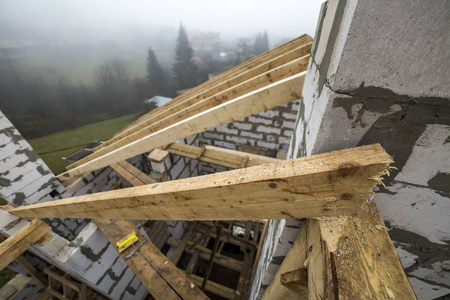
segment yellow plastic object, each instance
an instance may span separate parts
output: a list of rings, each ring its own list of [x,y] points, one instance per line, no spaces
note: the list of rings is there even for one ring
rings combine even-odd
[[[135,231],[124,238],[120,240],[116,243],[117,248],[118,246],[119,253],[123,252],[124,251],[140,239],[137,237]]]

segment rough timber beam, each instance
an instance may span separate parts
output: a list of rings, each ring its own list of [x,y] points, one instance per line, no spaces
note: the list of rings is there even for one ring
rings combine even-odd
[[[113,163],[127,159],[150,150],[208,130],[275,107],[295,100],[300,98],[306,72],[305,71],[240,97],[179,122],[157,132],[148,135],[102,156],[66,172],[58,176],[59,181],[71,180],[76,177],[80,177],[87,173],[107,166]]]
[[[212,146],[206,145],[204,149],[200,147],[179,143],[172,143],[165,150],[172,154],[186,157],[226,167],[237,169],[239,168],[250,167],[263,164],[277,162],[279,159],[238,151]]]
[[[120,134],[106,142],[102,144],[102,148],[97,150],[92,154],[73,164],[70,166],[78,166],[128,144],[151,133],[156,132],[176,123],[180,122],[207,110],[213,108],[256,90],[264,87],[304,71],[306,71],[309,59],[309,54],[300,58],[294,60],[248,80],[241,82],[228,81],[217,87],[215,91],[207,94],[210,95],[204,99],[201,97],[199,99],[195,97],[181,103],[174,108],[158,115],[158,118],[151,118],[141,123],[133,130],[129,130]]]
[[[282,284],[281,279],[281,275],[287,272],[305,267],[305,262],[307,258],[306,228],[306,226],[303,226],[298,236],[276,273],[263,295],[262,300],[280,299],[287,300],[308,299],[308,294],[309,293],[305,292],[301,295]]]
[[[308,265],[308,277],[309,299],[417,299],[406,276],[397,253],[391,241],[375,203],[371,201],[363,206],[355,217],[324,218],[319,220],[307,220],[307,245]]]
[[[132,185],[135,186],[144,185],[158,182],[145,174],[143,172],[126,161],[120,161],[122,162],[115,163],[110,165],[111,168],[118,173],[118,174]]]
[[[284,299],[288,300],[301,299],[350,299],[417,299],[406,276],[396,251],[391,241],[375,203],[371,201],[363,205],[355,216],[322,218],[318,220],[309,219],[294,243],[261,299]],[[283,284],[283,276],[290,274],[286,272],[307,268],[307,276],[308,283],[303,282],[300,288],[296,287],[297,294]]]
[[[144,236],[134,224],[127,220],[93,219],[98,227],[103,233],[136,275],[146,287],[149,292],[157,299],[189,299],[208,299],[208,297],[197,287],[163,254],[159,250],[153,243]],[[134,186],[139,186],[157,182],[143,173],[138,169],[126,161],[122,161],[111,166],[116,172]],[[135,233],[138,239],[138,246],[135,245],[123,251],[118,251],[117,242],[133,232]]]
[[[165,112],[169,110],[173,110],[178,104],[185,101],[189,98],[196,97],[200,100],[200,95],[204,95],[205,91],[209,91],[223,82],[227,80],[257,68],[258,67],[263,64],[272,65],[271,68],[279,66],[274,60],[280,56],[286,56],[299,48],[303,49],[307,52],[301,52],[297,54],[298,58],[310,53],[313,39],[305,34],[284,44],[276,48],[262,54],[236,67],[231,69],[196,87],[195,87],[170,101],[170,102],[147,113],[115,135],[116,137],[129,130],[134,130],[137,125],[152,117],[158,116],[161,112]],[[290,61],[290,58],[280,62],[282,64]],[[101,144],[94,151],[103,148]],[[254,76],[255,73],[246,73],[249,75]]]
[[[47,233],[51,229],[49,225],[42,221],[37,219],[34,219],[18,231],[11,236],[5,240],[0,244],[0,271],[15,259]]]
[[[82,196],[9,209],[9,211],[21,217],[91,218],[173,220],[257,220],[261,219],[310,218],[326,216],[353,215],[357,212],[387,169],[392,160],[379,144],[375,144],[286,161],[202,176]]]
[[[152,295],[157,299],[209,299],[205,294],[186,277],[184,273],[177,268],[172,262],[159,251],[159,249],[140,232],[137,227],[127,220],[116,220],[112,223],[110,219],[94,219],[95,223],[108,239],[117,251],[117,242],[125,237],[133,231],[139,239],[137,243],[124,251],[120,252],[120,255],[130,267]]]

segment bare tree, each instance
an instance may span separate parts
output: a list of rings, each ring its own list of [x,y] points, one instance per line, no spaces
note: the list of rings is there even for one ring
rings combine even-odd
[[[114,89],[118,87],[123,87],[128,85],[129,81],[128,72],[128,68],[127,64],[122,61],[118,59],[111,59],[98,66],[94,71],[95,78],[99,86],[105,89]]]

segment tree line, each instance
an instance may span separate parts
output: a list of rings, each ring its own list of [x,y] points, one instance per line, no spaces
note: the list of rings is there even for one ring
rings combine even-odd
[[[152,47],[148,47],[146,67],[147,73],[146,78],[133,77],[126,62],[118,59],[108,59],[93,69],[95,81],[88,86],[81,81],[77,85],[61,76],[56,82],[50,82],[43,74],[31,75],[18,72],[8,60],[0,61],[0,110],[12,121],[26,139],[38,137],[59,131],[71,129],[86,124],[96,122],[131,113],[145,112],[143,101],[157,95],[172,97],[177,95],[176,91],[193,87],[207,80],[207,72],[223,69],[223,65],[217,64],[212,66],[206,71],[202,71],[194,61],[194,52],[184,27],[180,25],[176,42],[174,62],[169,70],[165,70],[160,64]],[[269,50],[267,32],[256,36],[252,48],[246,53],[238,55],[234,65]]]

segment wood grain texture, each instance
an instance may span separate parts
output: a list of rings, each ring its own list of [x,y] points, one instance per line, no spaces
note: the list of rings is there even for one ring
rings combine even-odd
[[[120,253],[121,256],[156,299],[186,299],[209,299],[205,294],[186,277],[182,271],[181,271],[162,254],[157,247],[142,234],[135,225],[126,220],[117,220],[113,223],[108,219],[95,219],[94,221],[118,252],[116,242],[124,237],[131,232],[135,232],[139,239],[139,245],[135,245]]]
[[[280,279],[281,284],[285,286],[296,293],[301,296],[307,295],[308,291],[308,272],[306,268],[303,268],[292,271],[281,274]]]
[[[391,241],[375,203],[371,201],[363,206],[355,217],[327,218],[307,221],[312,226],[308,238],[308,247],[312,247],[312,256],[309,266],[309,299],[417,299],[406,276],[396,251]]]
[[[367,198],[375,185],[381,181],[380,177],[385,173],[392,160],[380,145],[376,144],[268,164],[231,171],[167,182],[159,183],[100,193],[8,209],[12,213],[23,217],[95,218],[171,220],[257,220],[262,219],[309,218],[325,216],[354,215]]]
[[[202,148],[180,143],[172,143],[166,149],[169,153],[199,160],[210,163],[235,169],[246,167],[250,167],[263,164],[276,162],[279,161],[278,159],[244,152],[206,145],[204,150],[199,157],[198,155],[202,149]],[[243,165],[244,160],[245,164]]]
[[[49,225],[42,221],[37,219],[33,219],[26,225],[11,236],[5,240],[0,244],[0,271],[4,268],[43,236],[51,229]]]
[[[264,87],[304,71],[306,71],[309,59],[309,55],[296,59],[274,69],[250,79],[236,84],[227,82],[224,85],[222,89],[216,90],[214,94],[204,99],[195,98],[183,103],[183,107],[180,107],[174,111],[171,110],[164,114],[165,117],[157,120],[150,119],[140,124],[136,131],[123,133],[123,137],[118,136],[102,144],[102,148],[90,155],[77,162],[74,166],[80,165],[128,144],[141,138],[151,133],[154,133],[178,122],[180,122],[207,110],[220,105]]]
[[[274,277],[269,285],[263,295],[262,300],[280,299],[287,300],[308,299],[308,295],[307,293],[300,295],[292,291],[292,290],[281,284],[280,277],[281,279],[281,274],[297,269],[305,267],[305,263],[307,256],[306,226],[303,226],[300,232],[290,250],[284,259],[282,263],[278,269]]]
[[[157,181],[153,179],[131,164],[126,161],[122,161],[120,162],[111,164],[110,167],[115,171],[123,178],[131,184],[131,185],[136,186],[144,185],[154,183],[158,182]]]
[[[118,133],[111,139],[105,143],[95,148],[95,152],[134,132],[145,127],[153,122],[158,121],[179,110],[186,107],[187,102],[193,99],[204,99],[213,95],[220,91],[228,88],[233,85],[237,84],[282,65],[288,62],[306,55],[310,53],[312,45],[312,38],[307,35],[303,35],[278,47],[262,54],[232,69],[227,71],[173,99],[164,105],[155,109],[141,117]],[[66,167],[68,170],[80,165],[78,161]],[[83,159],[83,163],[87,161]],[[234,81],[228,82],[230,80]]]
[[[234,299],[236,295],[236,291],[232,289],[217,283],[210,281],[208,281],[206,285],[206,286],[205,290],[215,294],[222,297],[223,298],[232,300]],[[202,284],[203,280],[203,278],[199,276],[192,274],[187,274],[187,275],[195,284],[200,285]]]
[[[239,271],[242,269],[242,261],[237,260],[217,253],[214,259],[214,263],[221,265],[234,270]],[[211,250],[201,245],[197,245],[195,249],[193,249],[190,247],[184,247],[184,251],[192,255],[196,253],[196,248],[200,253],[200,258],[201,258],[207,261],[211,258]],[[170,237],[167,241],[168,244],[173,247],[177,247],[177,251],[179,249],[181,242],[176,240]],[[175,261],[172,258],[171,261]],[[184,244],[186,245],[187,240]]]
[[[124,146],[68,171],[57,176],[60,181],[71,180],[75,177],[79,177],[92,171],[102,168],[119,161],[125,160],[148,151],[182,139],[220,126],[263,111],[282,105],[300,98],[306,72],[300,73],[267,86],[232,100],[222,105],[210,109],[177,123],[125,145]]]

